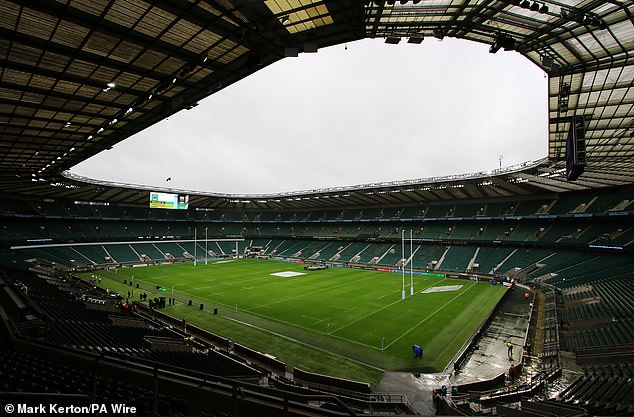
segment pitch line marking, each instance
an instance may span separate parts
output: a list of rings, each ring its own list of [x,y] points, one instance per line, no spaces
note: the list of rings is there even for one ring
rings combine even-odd
[[[346,338],[332,334],[332,332],[328,333],[321,331],[295,323],[291,323],[280,319],[244,309],[243,311],[247,311],[249,314],[272,321],[277,322],[306,331],[323,335],[325,335],[347,342],[370,348],[374,350],[381,351],[379,347],[366,344],[362,342]],[[343,357],[370,367],[384,371],[384,370],[354,359],[350,357],[343,355],[324,349],[320,348],[305,342],[285,336],[281,336],[289,340],[292,340],[315,348],[338,356]],[[245,322],[227,315],[223,316],[229,320],[245,324],[251,327],[259,329],[279,336],[280,334],[266,328]],[[221,303],[215,303],[217,304],[232,308],[234,307]],[[268,305],[259,304],[258,306],[270,308]],[[213,302],[212,300],[202,299],[208,301]],[[330,319],[331,318],[327,318],[323,321]],[[210,313],[210,310],[205,312]]]
[[[315,332],[315,329],[303,326],[296,323],[292,323],[276,318],[252,311],[252,309],[263,307],[270,308],[270,305],[258,304],[257,306],[251,309],[245,309],[241,310],[244,311],[255,316],[269,320],[278,322],[283,324],[301,329],[305,331]],[[384,370],[346,356],[326,350],[290,337],[282,336],[286,338],[308,346],[314,347],[318,350],[320,350],[342,357],[344,357],[351,360],[382,371]],[[366,344],[362,342],[335,335],[331,332],[326,335],[334,338],[351,343],[370,348],[374,350],[381,351],[379,347]],[[277,335],[281,335],[275,332],[259,326],[244,322],[235,318],[228,316],[223,316],[232,321],[238,322]],[[234,307],[221,302],[216,302],[212,300],[202,297],[197,298],[230,308]],[[192,296],[192,295],[181,291],[182,294],[188,295]],[[318,334],[326,334],[326,333],[317,331]],[[345,310],[347,311],[353,310],[357,308],[347,309]],[[330,319],[331,318],[327,318],[322,321]]]
[[[351,325],[379,312],[399,302],[404,301],[403,299],[398,299],[398,300],[382,307],[380,309],[372,311],[372,312],[358,319],[344,325],[330,332],[331,334],[336,332]],[[388,294],[392,294],[401,291],[395,291],[390,293]],[[426,288],[430,288],[434,285],[430,285],[430,286]]]
[[[401,293],[401,290],[397,290],[388,293],[377,298],[377,300],[381,299],[394,294]],[[434,280],[430,277],[424,277],[420,280],[419,284],[424,284],[429,281],[433,281]],[[432,283],[431,285],[427,287],[422,287],[425,289],[423,290],[433,287],[433,285],[438,283]],[[407,288],[411,287],[410,283],[406,283],[405,288]]]
[[[335,335],[331,332],[327,333],[320,331],[307,327],[301,325],[270,317],[258,313],[252,312],[253,315],[290,326],[298,328],[305,331],[316,332],[319,334],[324,335],[338,339],[347,342],[370,348],[374,350],[381,351],[380,347],[370,345],[356,340],[350,339]],[[271,333],[278,334],[274,332],[263,327],[256,326],[258,325],[248,324],[251,326]],[[240,320],[233,318],[229,316],[224,316],[228,319],[234,321],[241,322]],[[326,352],[335,353],[330,351],[322,349],[318,349]],[[298,339],[287,338],[290,340],[295,340],[299,342]],[[340,356],[349,358],[346,356],[340,355]]]
[[[395,291],[387,293],[386,294],[381,296],[376,299],[379,300],[383,298],[394,294],[395,293],[397,292]]]
[[[349,359],[355,362],[380,370],[382,369],[351,358],[343,355],[338,354],[292,338],[288,337],[267,329],[226,316],[227,319],[247,325],[285,338],[317,349],[326,352]],[[404,300],[400,299],[399,300],[369,314],[361,318],[332,331],[328,335],[331,337],[351,343],[370,348],[374,350],[382,350],[378,347],[366,344],[362,342],[335,335],[334,333],[339,330],[376,313],[398,302]],[[244,309],[242,310],[263,318],[299,328],[305,330],[314,331],[314,329],[307,328],[297,324],[288,322],[261,314],[250,311],[253,309]],[[289,297],[286,299],[278,301],[281,302],[303,296],[325,291],[329,289],[341,287],[347,285],[356,283],[364,279],[364,278],[352,282],[348,282],[332,287],[324,288],[296,296]],[[204,297],[196,296],[187,292],[179,291],[182,294],[197,298],[230,308],[235,306],[208,299]],[[276,302],[268,304],[258,304],[255,308],[264,307],[268,308]],[[385,349],[403,337],[408,331],[384,348]],[[152,285],[157,285],[143,280],[136,281]],[[225,293],[223,291],[218,293],[213,293],[210,295],[220,295]],[[351,310],[342,307],[334,306],[336,308],[343,309],[347,311]],[[244,281],[256,280],[261,278],[252,278]],[[475,283],[470,287],[464,291],[466,292],[475,285]],[[231,284],[219,284],[216,286],[230,285]],[[433,287],[433,283],[426,288]],[[461,293],[454,299],[463,294]],[[421,324],[419,322],[415,327]],[[453,301],[452,299],[447,304]],[[323,334],[323,332],[317,332]]]
[[[223,316],[228,320],[243,324],[249,327],[255,328],[283,338],[321,351],[326,353],[345,358],[352,361],[383,372],[386,370],[355,359],[349,356],[343,355],[284,335],[268,329],[228,316]],[[315,329],[308,328],[295,323],[288,322],[259,313],[254,312],[251,310],[261,307],[270,308],[270,304],[258,304],[251,309],[244,309],[242,310],[259,317],[301,329],[305,331],[315,332]],[[327,336],[341,340],[350,343],[366,347],[380,352],[381,348],[358,341],[333,334],[336,330],[329,332]],[[184,291],[178,291],[183,294],[229,308],[234,308],[234,306],[230,305],[203,297],[196,296]],[[336,288],[358,282],[364,279],[360,279],[353,282],[343,283],[337,286],[325,288],[301,295],[300,296],[312,294],[332,288]],[[354,310],[357,308],[347,308],[336,306],[332,307],[348,311]],[[335,316],[321,320],[321,322],[336,318]],[[156,285],[143,280],[137,281],[152,285]],[[224,291],[219,293],[211,293],[211,295],[219,294],[224,294]],[[326,335],[324,332],[317,331],[318,334]],[[288,299],[297,298],[295,297],[289,297]],[[209,310],[204,312],[211,313]]]
[[[380,368],[351,357],[343,355],[342,354],[327,350],[321,347],[293,338],[280,333],[245,322],[231,317],[227,317],[227,319],[241,324],[250,327],[266,332],[287,340],[297,343],[301,345],[307,346],[325,353],[335,356],[347,359],[351,361],[373,369],[377,370],[381,372],[385,372],[385,369]],[[367,345],[360,343],[354,342],[374,349],[378,348]],[[341,340],[347,340],[346,338]]]
[[[204,289],[211,288],[215,287],[217,285],[204,285],[206,286],[197,287],[193,287],[190,289],[195,290],[200,290]]]
[[[440,307],[424,319],[419,322],[393,341],[385,346],[385,350],[388,348],[409,333],[425,322],[432,317],[458,298],[466,293],[478,283],[473,283],[472,285],[462,292],[454,297],[442,306]]]
[[[211,282],[215,285],[221,287],[228,286],[232,287],[236,285],[240,285],[244,284],[248,282],[257,281],[261,281],[264,279],[261,277],[256,277],[241,279],[234,279],[228,280],[222,277],[208,277],[205,282]]]
[[[383,310],[403,300],[400,299],[396,301],[389,304],[362,317],[356,320],[350,322],[330,332],[333,333],[339,332],[338,331],[351,325],[366,318]]]
[[[349,285],[354,284],[361,281],[366,279],[365,277],[351,282],[345,282],[341,284],[327,287],[297,295],[284,298],[267,304],[267,306],[271,306],[275,304],[279,304],[290,300],[315,294],[337,288]],[[245,309],[245,311],[250,311],[249,309]]]

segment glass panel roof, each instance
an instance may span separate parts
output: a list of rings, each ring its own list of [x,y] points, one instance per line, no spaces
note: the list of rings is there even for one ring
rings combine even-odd
[[[292,0],[216,0],[151,2],[140,0],[9,0],[0,2],[0,86],[0,190],[23,190],[25,178],[49,178],[172,114],[195,105],[200,100],[286,56],[288,50],[299,53],[363,38],[385,38],[421,42],[426,37],[454,37],[488,44],[494,54],[514,50],[542,68],[549,78],[549,163],[559,163],[565,154],[565,141],[572,116],[585,115],[588,163],[598,165],[634,159],[633,133],[634,129],[634,46],[633,1],[598,2],[591,0],[425,0],[420,1]]]

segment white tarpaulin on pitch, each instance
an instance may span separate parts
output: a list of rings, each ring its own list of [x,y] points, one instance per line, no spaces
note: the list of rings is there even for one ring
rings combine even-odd
[[[269,274],[273,276],[283,277],[285,278],[298,276],[305,275],[305,273],[290,271],[283,271],[285,272],[280,272]]]
[[[463,285],[454,285],[452,286],[439,286],[427,288],[427,289],[421,292],[422,293],[429,293],[444,292],[457,291],[463,287]]]

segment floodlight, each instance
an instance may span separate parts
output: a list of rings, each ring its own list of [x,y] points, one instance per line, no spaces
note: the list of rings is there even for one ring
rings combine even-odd
[[[551,68],[554,62],[552,58],[545,56],[543,57],[542,58],[542,65],[546,68]]]
[[[515,40],[508,36],[501,33],[497,33],[494,37],[494,42],[491,46],[489,50],[490,53],[495,53],[502,48],[505,50],[513,50],[515,45]]]
[[[194,63],[189,63],[191,64],[187,64],[179,73],[179,77],[184,77],[188,75],[194,71],[196,66]]]

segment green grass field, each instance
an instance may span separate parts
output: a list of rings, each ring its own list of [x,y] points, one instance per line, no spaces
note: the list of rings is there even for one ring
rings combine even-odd
[[[414,276],[415,295],[410,297],[409,278],[406,274],[406,298],[401,300],[402,274],[339,268],[305,272],[302,264],[269,260],[235,259],[237,260],[200,262],[195,268],[191,263],[101,271],[102,285],[126,294],[131,287],[122,285],[122,280],[132,278],[144,288],[165,296],[175,296],[178,302],[176,306],[166,308],[165,312],[257,350],[271,354],[285,361],[289,367],[298,366],[306,370],[376,383],[382,370],[407,370],[429,372],[442,371],[504,294],[505,287],[482,282]],[[459,285],[459,290],[427,293],[421,293],[425,288]],[[424,349],[423,359],[412,359],[412,344],[420,344]],[[281,277],[270,275],[278,272],[296,272],[304,274],[292,277]],[[156,286],[163,286],[168,291],[156,292]],[[219,315],[211,314],[214,307],[219,309]],[[204,303],[204,311],[199,310],[199,303]],[[194,306],[186,305],[191,298]]]

